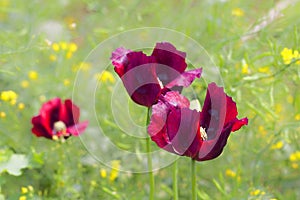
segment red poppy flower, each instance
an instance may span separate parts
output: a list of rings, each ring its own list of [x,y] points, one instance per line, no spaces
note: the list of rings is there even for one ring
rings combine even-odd
[[[33,117],[32,122],[33,126],[32,131],[37,137],[45,137],[49,139],[55,139],[61,138],[62,140],[67,138],[72,135],[77,136],[83,132],[86,128],[88,124],[88,120],[79,124],[80,109],[69,99],[65,100],[63,104],[60,98],[55,98],[43,104],[41,109],[39,115]]]
[[[231,132],[237,131],[244,125],[248,124],[248,118],[237,119],[238,112],[237,111],[236,104],[230,97],[225,94],[223,88],[219,87],[214,83],[208,85],[207,93],[201,113],[197,111],[189,109],[190,104],[187,98],[174,91],[167,92],[166,94],[159,99],[157,104],[153,105],[152,110],[152,114],[150,123],[148,127],[148,132],[153,140],[159,147],[176,154],[190,157],[198,161],[208,160],[216,158],[221,154]]]
[[[140,51],[136,52],[121,47],[116,49],[112,54],[111,60],[116,72],[122,80],[123,83],[132,100],[138,104],[149,107],[156,103],[160,95],[173,88],[180,89],[183,87],[187,87],[192,83],[195,78],[200,78],[202,70],[201,68],[189,71],[185,71],[187,65],[185,61],[186,53],[177,50],[172,44],[165,42],[161,43],[157,43],[151,55],[149,56]]]

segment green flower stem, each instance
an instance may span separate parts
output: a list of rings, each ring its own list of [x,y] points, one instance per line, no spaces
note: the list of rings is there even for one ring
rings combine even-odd
[[[175,162],[173,164],[173,198],[174,200],[178,200],[178,183],[177,179],[178,173],[178,167],[177,160],[175,160]]]
[[[192,200],[197,200],[197,189],[196,185],[197,187],[196,182],[196,171],[195,160],[191,159],[191,172],[192,188]]]
[[[146,145],[147,157],[148,167],[149,181],[150,189],[149,196],[149,200],[154,200],[154,192],[155,184],[153,172],[152,168],[152,164],[151,147],[151,141],[149,135],[146,139]],[[150,121],[150,108],[148,108],[147,115],[146,127],[147,127]]]

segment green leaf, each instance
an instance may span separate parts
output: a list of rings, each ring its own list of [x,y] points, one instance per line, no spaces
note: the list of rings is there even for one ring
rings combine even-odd
[[[42,153],[32,152],[32,153],[29,157],[29,166],[32,168],[40,168],[44,163],[44,153]]]
[[[13,154],[8,161],[2,162],[0,164],[0,173],[5,172],[5,171],[10,174],[16,176],[18,176],[22,174],[21,168],[22,169],[28,167],[28,160],[25,155],[19,154]]]

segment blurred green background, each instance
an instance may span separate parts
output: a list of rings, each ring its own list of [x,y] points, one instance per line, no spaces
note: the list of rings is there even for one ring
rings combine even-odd
[[[215,160],[197,163],[198,199],[300,199],[300,150],[299,146],[300,124],[300,58],[299,54],[300,2],[295,0],[265,1],[210,0],[196,1],[181,0],[167,1],[114,0],[110,1],[78,0],[27,1],[19,0],[0,0],[0,135],[0,199],[147,199],[149,188],[147,174],[137,174],[118,171],[127,163],[116,159],[110,163],[113,169],[95,161],[86,161],[88,151],[81,142],[80,138],[72,137],[63,144],[41,138],[36,138],[31,132],[31,117],[38,114],[42,103],[56,96],[64,98],[72,98],[73,86],[78,70],[88,71],[90,67],[84,60],[93,48],[110,37],[127,30],[145,27],[159,27],[175,30],[189,36],[204,47],[218,67],[223,78],[225,90],[237,103],[240,117],[249,117],[249,125],[232,134],[222,155]],[[131,151],[141,148],[143,152],[143,145],[128,137],[114,123],[112,114],[107,112],[104,114],[98,113],[98,119],[104,123],[103,130],[112,133],[109,137],[119,148]],[[110,103],[110,96],[118,79],[111,66],[102,74],[95,74],[95,80],[101,83],[101,91],[96,91],[97,109],[104,110]],[[155,199],[172,199],[172,185],[171,166],[155,171],[156,187]],[[189,158],[179,158],[179,199],[190,199]],[[143,108],[130,103],[130,112],[137,123],[143,123],[146,112]],[[206,84],[202,81],[197,81],[192,85],[201,101]],[[91,114],[82,109],[84,120]],[[102,63],[109,63],[109,58]]]

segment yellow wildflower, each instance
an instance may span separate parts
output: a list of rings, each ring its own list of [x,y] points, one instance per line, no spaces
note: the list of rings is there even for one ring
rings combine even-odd
[[[232,171],[234,170],[228,169],[225,171],[225,175],[229,177],[233,177],[232,178],[236,177],[236,172]]]
[[[300,160],[300,151],[297,151],[291,154],[290,155],[289,160],[293,162],[298,161]]]
[[[21,187],[21,193],[24,194],[28,193],[28,188],[26,187]]]
[[[37,72],[32,70],[33,71],[29,71],[28,75],[29,79],[34,80],[36,80],[38,77],[38,73]]]
[[[0,113],[0,118],[5,118],[6,117],[6,113],[2,111]]]
[[[276,104],[275,105],[275,112],[276,114],[280,114],[281,113],[283,109],[283,105],[278,103]]]
[[[242,9],[238,8],[234,8],[234,10],[233,8],[231,14],[234,16],[240,17],[244,16],[244,11]]]
[[[97,81],[102,82],[108,82],[108,81],[112,83],[116,82],[115,81],[115,79],[111,72],[104,70],[106,71],[104,71],[101,73],[99,73],[95,74],[95,79],[96,77]]]
[[[263,67],[260,67],[258,70],[258,72],[263,73],[270,73],[270,68],[267,66]]]
[[[293,169],[298,169],[299,168],[299,164],[298,163],[294,163],[294,161],[291,166]]]
[[[20,195],[19,200],[26,200],[28,198],[25,196],[21,196]]]
[[[288,95],[287,98],[287,102],[291,104],[293,103],[294,99],[295,98],[291,95]]]
[[[23,103],[19,103],[18,105],[18,109],[21,110],[23,110],[25,108],[25,104]]]
[[[29,191],[33,192],[34,190],[33,186],[29,185],[28,187]]]
[[[63,82],[65,86],[69,86],[70,84],[70,80],[68,79],[64,79],[64,81]]]
[[[262,136],[264,136],[268,133],[267,132],[264,127],[265,126],[260,125],[259,127],[258,125],[258,130]]]
[[[72,67],[72,71],[75,72],[79,70],[86,71],[87,71],[91,68],[91,64],[87,62],[82,62],[77,65],[75,65]]]
[[[41,95],[40,94],[39,99],[41,102],[45,102],[46,101],[46,97],[43,95]]]
[[[300,121],[300,113],[298,114],[295,115],[295,120]]]
[[[53,54],[52,53],[49,57],[50,61],[54,61],[53,62],[57,60],[57,56]]]
[[[78,48],[76,44],[74,43],[70,43],[69,46],[69,50],[70,52],[74,52],[77,51]]]
[[[272,150],[281,149],[282,149],[282,148],[284,144],[282,141],[278,141],[278,142],[272,145],[271,148]]]
[[[100,175],[102,178],[106,178],[107,177],[107,173],[105,169],[101,169],[100,171]]]
[[[112,164],[112,168],[110,174],[109,180],[112,182],[118,177],[120,165],[120,161],[118,160],[113,160],[111,164]]]
[[[20,84],[22,88],[28,88],[29,86],[29,82],[27,80],[23,80],[23,82],[22,80]]]
[[[15,104],[18,96],[14,91],[10,90],[6,91],[1,92],[1,100],[9,102],[13,105]]]
[[[66,54],[66,59],[70,59],[72,57],[73,53],[70,51],[69,50]]]
[[[58,50],[59,52],[60,48],[59,44],[55,43],[52,44],[52,49],[57,52]]]
[[[65,42],[60,42],[59,45],[62,50],[66,50],[68,48],[68,44]]]
[[[261,194],[261,190],[257,189],[253,190],[250,192],[251,197],[252,196],[257,196]]]
[[[294,59],[299,59],[300,57],[299,53],[296,49],[293,53],[293,50],[288,48],[284,48],[281,52],[280,54],[281,54],[284,64],[290,64],[293,60]],[[298,61],[295,63],[299,64],[300,62]]]
[[[244,61],[246,60],[243,60],[242,63],[242,74],[249,74],[250,73],[248,64]]]

